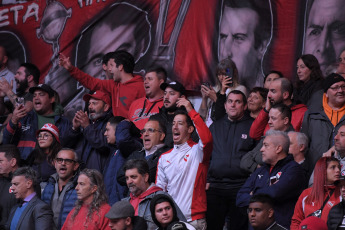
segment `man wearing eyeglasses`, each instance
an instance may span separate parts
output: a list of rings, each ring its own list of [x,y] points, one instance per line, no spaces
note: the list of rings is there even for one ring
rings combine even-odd
[[[310,141],[310,154],[305,158],[311,162],[312,167],[316,164],[317,160],[322,157],[323,153],[327,152],[333,145],[334,136],[336,135],[340,127],[345,124],[345,80],[340,74],[332,73],[325,78],[324,85],[324,92],[316,93],[312,98],[311,104],[304,117],[301,131],[307,135]]]
[[[58,152],[55,162],[56,173],[51,176],[42,194],[42,200],[49,204],[54,214],[54,222],[57,229],[61,229],[65,221],[68,214],[72,210],[77,199],[77,194],[75,188],[77,183],[78,175],[77,171],[79,166],[78,159],[76,152],[72,149],[64,148]]]
[[[154,183],[156,178],[157,166],[158,161],[161,154],[167,151],[171,148],[164,144],[165,137],[166,133],[166,127],[164,123],[158,119],[151,117],[144,127],[141,131],[143,141],[143,145],[144,145],[142,149],[134,152],[127,158],[127,161],[131,159],[146,159],[149,166],[149,182]],[[125,177],[125,173],[123,167],[119,170],[117,178],[118,182],[122,185],[126,185]]]

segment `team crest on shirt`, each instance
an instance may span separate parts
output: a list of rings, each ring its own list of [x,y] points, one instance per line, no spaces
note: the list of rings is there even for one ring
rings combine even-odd
[[[30,129],[31,127],[31,126],[29,123],[28,125],[24,126],[26,125],[22,125],[21,130],[22,128],[23,133],[24,132]]]
[[[341,175],[344,176],[345,176],[345,171],[341,171]]]
[[[331,209],[334,205],[334,202],[332,201],[328,201],[327,204]]]
[[[276,178],[279,179],[281,177],[282,173],[283,172],[279,172],[276,174]]]
[[[187,162],[187,160],[190,155],[188,154],[186,154],[184,158],[184,161]]]

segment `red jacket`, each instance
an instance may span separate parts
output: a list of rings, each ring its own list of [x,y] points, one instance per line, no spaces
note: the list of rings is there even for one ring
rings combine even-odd
[[[266,132],[266,131],[270,129],[268,123],[269,117],[267,112],[263,109],[262,109],[259,114],[257,118],[254,121],[250,129],[249,133],[250,137],[256,140],[260,140],[262,136],[264,136]],[[291,123],[295,131],[299,132],[301,128],[303,120],[304,114],[307,110],[307,106],[303,104],[298,104],[291,107],[290,107],[292,114]]]
[[[148,121],[149,117],[155,114],[159,113],[159,107],[160,109],[163,105],[163,98],[161,98],[155,101],[151,102],[145,97],[144,97],[134,101],[131,105],[129,109],[128,117],[140,130],[144,128],[145,123]]]
[[[140,75],[136,75],[130,80],[124,83],[116,82],[112,80],[101,80],[93,77],[83,72],[79,68],[74,67],[69,71],[71,75],[85,87],[93,91],[100,90],[108,93],[111,95],[112,103],[112,110],[114,116],[122,116],[126,118],[128,117],[128,111],[130,106],[133,101],[137,99],[145,96],[145,93],[143,79]]]
[[[311,192],[312,188],[308,188],[303,191],[298,200],[296,204],[293,216],[291,221],[291,225],[290,230],[296,230],[300,229],[299,226],[301,222],[311,214],[321,208],[322,204],[320,205],[308,204],[304,203],[307,197]],[[330,209],[340,202],[340,196],[336,197],[335,192],[334,192],[324,207],[322,211],[321,219],[327,223],[327,220]],[[325,201],[326,197],[324,197]],[[328,193],[324,194],[327,195]],[[339,188],[334,188],[337,189]]]
[[[93,230],[110,230],[109,223],[109,219],[104,216],[109,212],[109,211],[111,207],[107,204],[103,204],[99,207],[99,211],[94,211],[91,216],[91,217],[92,218],[87,221],[87,217],[89,210],[89,206],[85,205],[82,206],[78,213],[72,221],[72,215],[74,214],[75,208],[72,209],[70,213],[69,213],[65,222],[62,228],[62,230],[72,230],[76,229]]]

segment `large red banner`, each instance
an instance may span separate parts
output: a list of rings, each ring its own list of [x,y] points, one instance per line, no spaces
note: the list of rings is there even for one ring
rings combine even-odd
[[[102,56],[108,52],[120,49],[125,49],[134,55],[136,62],[135,71],[143,75],[147,69],[155,65],[161,65],[167,69],[170,80],[179,80],[190,90],[198,92],[201,83],[207,81],[215,85],[215,68],[220,59],[231,57],[235,62],[239,71],[240,82],[249,88],[262,84],[264,75],[271,70],[279,70],[287,77],[294,81],[296,68],[296,58],[304,53],[314,54],[318,59],[324,72],[328,66],[337,61],[341,52],[345,47],[345,5],[342,0],[203,0],[126,0],[122,1],[98,0],[34,0],[28,1],[0,0],[0,44],[6,47],[11,56],[9,66],[14,73],[21,62],[31,62],[37,65],[42,73],[40,81],[51,85],[59,94],[67,112],[71,114],[82,106],[81,95],[85,93],[85,89],[69,76],[67,72],[57,65],[57,57],[61,52],[70,57],[73,63],[84,71],[97,78],[105,78],[102,68]]]

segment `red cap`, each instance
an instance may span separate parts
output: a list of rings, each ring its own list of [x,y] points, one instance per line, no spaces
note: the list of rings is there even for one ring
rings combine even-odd
[[[106,93],[102,91],[97,91],[92,94],[86,94],[83,96],[83,100],[86,102],[87,102],[92,98],[104,101],[106,104],[111,105],[111,101],[110,96]]]
[[[50,123],[46,123],[41,129],[36,131],[36,138],[37,138],[40,132],[43,131],[47,131],[51,133],[60,144],[59,136],[59,132],[58,128],[54,125]]]

